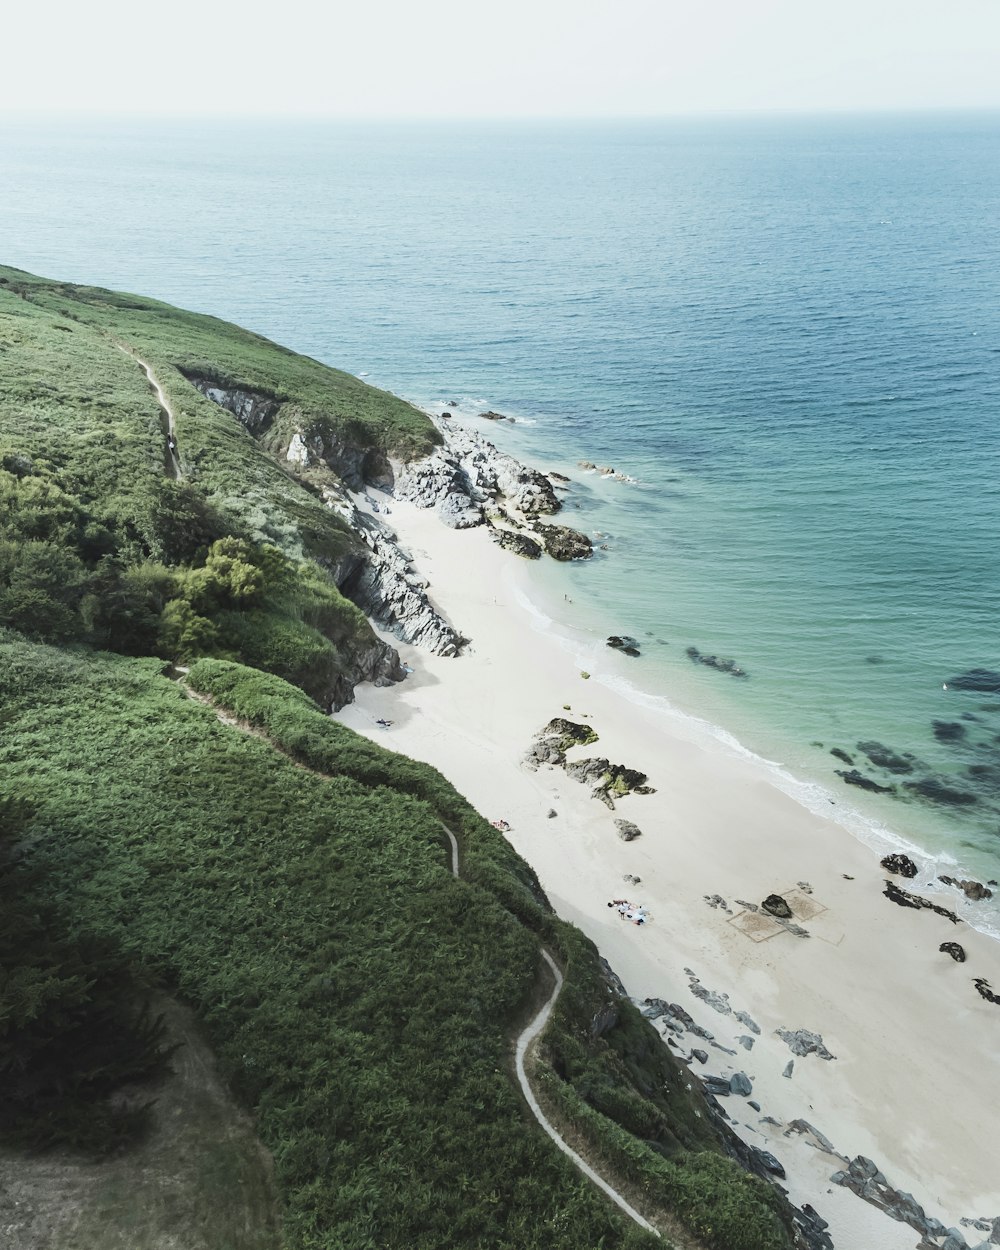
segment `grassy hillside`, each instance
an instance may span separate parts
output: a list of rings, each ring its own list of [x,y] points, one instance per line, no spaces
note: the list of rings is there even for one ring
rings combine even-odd
[[[279,407],[269,439],[280,444],[279,429],[322,430],[328,444],[356,457],[419,454],[432,446],[438,434],[421,413],[392,396],[226,323],[130,296],[47,281],[0,266],[0,621],[48,642],[82,641],[132,654],[154,654],[183,661],[206,653],[246,660],[298,683],[323,702],[342,704],[353,684],[377,667],[392,668],[361,613],[337,592],[335,583],[361,546],[339,515],[283,462],[266,453],[234,415],[205,397],[186,379],[196,376],[270,395]],[[263,562],[238,549],[234,555],[258,567],[249,596],[232,578],[197,578],[217,542],[228,538],[271,548],[285,558]],[[162,412],[138,360],[150,364],[175,413],[181,476],[175,481],[169,470]]]
[[[6,269],[0,292],[0,853],[0,902],[16,900],[19,923],[0,924],[0,1085],[18,1091],[18,1107],[0,1106],[0,1139],[37,1142],[30,1116],[55,1107],[41,1140],[75,1142],[89,1150],[134,1139],[143,1117],[117,1115],[120,1082],[156,1068],[159,1034],[139,1009],[146,993],[169,994],[188,1005],[274,1161],[283,1243],[289,1250],[468,1247],[518,1250],[661,1245],[602,1199],[546,1137],[525,1108],[513,1076],[512,1042],[546,991],[540,947],[553,951],[567,979],[534,1074],[545,1104],[594,1163],[623,1185],[653,1220],[681,1230],[679,1245],[727,1250],[784,1250],[792,1244],[787,1211],[774,1189],[736,1168],[699,1092],[646,1021],[612,994],[592,944],[554,917],[529,868],[436,770],[381,749],[329,719],[317,704],[372,636],[358,610],[341,598],[318,560],[355,541],[331,511],[280,467],[232,417],[189,387],[180,369],[273,393],[354,428],[383,450],[414,450],[428,434],[406,405],[223,324],[129,297],[46,283]],[[137,364],[114,344],[124,336],[177,397],[182,479],[169,477],[158,406]],[[452,876],[445,823],[461,844],[461,877]],[[194,659],[185,689],[169,659]],[[99,1049],[69,1044],[100,1025]]]

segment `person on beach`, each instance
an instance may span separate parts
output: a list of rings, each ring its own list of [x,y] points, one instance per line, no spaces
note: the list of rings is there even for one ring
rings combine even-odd
[[[392,726],[393,722],[389,720],[382,718],[378,718],[375,723],[379,726],[384,728],[388,728]]]
[[[504,831],[509,831],[510,827],[509,823],[503,819],[491,821],[492,826],[499,830]]]

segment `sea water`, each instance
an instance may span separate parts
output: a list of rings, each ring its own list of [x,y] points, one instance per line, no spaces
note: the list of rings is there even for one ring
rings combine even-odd
[[[1000,116],[955,114],[869,117],[681,120],[604,124],[436,124],[0,121],[0,259],[51,276],[141,292],[236,321],[438,411],[469,417],[491,408],[516,420],[481,424],[502,447],[571,478],[564,521],[596,536],[596,559],[570,568],[543,562],[530,571],[531,598],[599,679],[702,720],[773,764],[776,778],[815,806],[833,802],[860,835],[922,847],[924,879],[952,864],[983,879],[1000,876],[1000,694],[961,690],[953,679],[971,669],[1000,669]],[[891,791],[878,795],[850,787],[836,773],[854,768]],[[627,659],[604,646],[609,633],[634,635],[643,654]],[[738,663],[742,678],[691,659],[689,649]],[[615,478],[580,468],[580,460],[616,470]]]

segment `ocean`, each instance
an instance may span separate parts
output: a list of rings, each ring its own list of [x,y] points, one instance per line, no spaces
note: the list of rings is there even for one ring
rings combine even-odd
[[[1000,879],[1000,115],[669,120],[627,123],[361,123],[0,121],[0,254],[4,262],[46,275],[144,293],[235,321],[439,412],[499,411],[515,420],[481,424],[502,447],[573,479],[564,521],[599,536],[597,557],[585,566],[532,568],[530,593],[538,611],[574,644],[596,678],[700,720],[767,760],[807,802],[831,802],[861,837],[922,848],[922,881],[942,871]],[[642,655],[627,659],[604,646],[610,633],[634,635]],[[745,677],[693,659],[689,650],[738,664]],[[845,784],[837,769],[887,787],[881,794]],[[580,461],[617,470],[616,478],[580,468]]]

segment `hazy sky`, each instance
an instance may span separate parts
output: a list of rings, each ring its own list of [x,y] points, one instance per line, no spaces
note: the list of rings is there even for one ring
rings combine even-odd
[[[33,4],[8,0],[0,27],[6,52],[0,83],[0,111],[49,109],[123,113],[298,114],[364,116],[609,116],[744,110],[902,109],[949,107],[1000,107],[1000,0],[630,0],[349,0],[242,0],[170,0],[155,5],[131,0],[57,0]]]

